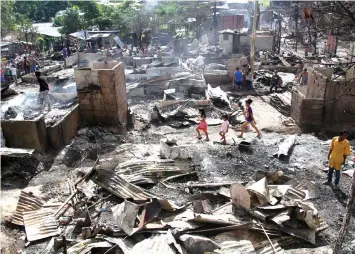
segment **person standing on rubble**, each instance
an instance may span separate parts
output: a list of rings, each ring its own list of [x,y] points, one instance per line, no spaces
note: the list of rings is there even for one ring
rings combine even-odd
[[[299,78],[300,82],[301,87],[302,86],[306,86],[308,81],[308,73],[307,69],[304,69],[302,73],[301,73]]]
[[[221,136],[222,144],[226,144],[226,136],[225,138],[226,133],[228,133],[229,126],[228,115],[223,115],[222,119],[223,119],[220,129],[220,131],[219,135]]]
[[[23,62],[23,67],[25,74],[29,74],[31,70],[31,67],[30,62],[25,55]]]
[[[277,88],[280,87],[282,81],[280,76],[278,74],[277,70],[275,70],[273,75],[271,79],[270,86],[270,93],[272,93],[272,89],[275,88],[275,92],[277,92]]]
[[[258,139],[261,135],[257,127],[256,128],[256,123],[255,118],[254,118],[252,109],[250,105],[251,105],[252,101],[251,99],[247,99],[245,103],[246,104],[245,109],[245,119],[246,121],[242,124],[241,128],[241,132],[240,135],[238,135],[239,138],[243,138],[243,134],[245,131],[245,129],[248,125],[249,124],[254,128],[257,133],[257,135]]]
[[[40,94],[38,100],[39,104],[43,105],[48,107],[48,112],[51,111],[51,107],[48,94],[49,92],[49,86],[45,78],[46,77],[41,76],[41,72],[40,71],[36,71],[35,74],[37,78],[40,88],[39,90]]]
[[[340,179],[340,174],[341,166],[345,164],[346,158],[351,154],[349,141],[347,139],[348,133],[346,130],[342,130],[339,136],[332,139],[328,155],[328,163],[329,167],[328,174],[328,178],[327,182],[324,183],[327,185],[331,185],[332,181],[332,177],[335,170],[335,188],[338,189],[338,187]]]
[[[248,91],[251,91],[252,87],[252,81],[253,77],[252,76],[252,71],[250,67],[247,71],[246,76],[246,87]]]
[[[198,139],[202,139],[200,132],[201,129],[204,133],[205,133],[206,137],[205,141],[209,141],[209,139],[207,129],[206,114],[204,109],[199,109],[200,117],[200,122],[196,129],[198,135],[197,137]]]
[[[240,70],[239,67],[237,67],[235,72],[234,73],[234,77],[233,84],[237,89],[238,91],[242,85],[243,79],[243,74]]]

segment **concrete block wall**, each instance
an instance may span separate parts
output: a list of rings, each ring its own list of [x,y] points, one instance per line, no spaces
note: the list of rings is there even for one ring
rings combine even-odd
[[[58,121],[54,126],[48,127],[47,128],[48,137],[50,145],[55,149],[60,149],[64,147],[65,145],[69,144],[70,140],[77,134],[77,130],[79,126],[80,122],[80,118],[79,105],[77,105]]]
[[[1,121],[1,126],[6,143],[6,147],[17,148],[21,148],[34,149],[39,152],[44,153],[47,149],[48,146],[47,131],[45,124],[44,117],[42,116],[34,120],[5,120]]]
[[[242,68],[243,65],[245,65],[249,64],[247,57],[242,57],[238,58],[233,58],[228,60],[227,63],[227,68],[229,81],[232,81],[233,79],[234,73],[236,69],[236,67]]]
[[[75,76],[77,87],[80,109],[80,113],[81,119],[90,123],[101,123],[106,126],[113,127],[112,131],[124,132],[126,128],[127,118],[127,109],[128,111],[124,64],[121,62],[90,62],[88,66],[92,69],[75,69]]]
[[[306,97],[309,98],[317,98],[324,99],[324,97],[326,90],[327,77],[318,71],[311,68],[310,67],[308,71],[309,73],[309,77],[307,85],[307,93]]]
[[[302,102],[305,98],[305,95],[300,92],[297,88],[293,88],[295,89],[292,89],[291,108],[290,115],[293,120],[300,126],[302,123],[302,111],[301,106],[302,108]]]
[[[306,126],[311,125],[315,127],[318,126],[322,125],[323,121],[324,104],[324,100],[322,99],[309,99],[305,98],[307,99],[302,100],[301,111],[301,126]]]

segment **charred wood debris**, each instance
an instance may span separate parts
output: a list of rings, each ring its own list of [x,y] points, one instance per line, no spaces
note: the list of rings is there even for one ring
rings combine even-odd
[[[266,172],[258,171],[253,182],[226,182],[204,183],[198,182],[198,175],[195,165],[182,166],[177,160],[171,159],[149,160],[135,159],[119,164],[113,171],[100,167],[100,155],[91,167],[78,168],[78,179],[68,181],[65,202],[49,203],[29,192],[22,191],[15,212],[7,222],[24,228],[28,245],[40,241],[49,241],[45,249],[40,253],[254,253],[280,253],[284,252],[283,246],[301,241],[316,245],[317,234],[328,227],[322,219],[311,201],[316,195],[313,184],[309,182],[305,183],[289,184],[292,178],[281,171],[271,170]],[[189,201],[182,205],[177,205],[174,200],[170,200],[151,193],[147,187],[159,184],[165,187],[168,193],[171,189],[184,188],[190,195]],[[279,150],[274,156],[278,158],[288,155],[295,143],[296,136],[291,136],[279,144]],[[162,141],[168,147],[174,147],[176,140],[168,139]],[[161,147],[161,157],[173,157],[171,150],[169,155],[164,154]]]

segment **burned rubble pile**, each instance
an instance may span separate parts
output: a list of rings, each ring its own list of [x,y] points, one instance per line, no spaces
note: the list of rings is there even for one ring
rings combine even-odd
[[[301,239],[312,244],[316,244],[316,234],[327,227],[310,200],[316,196],[310,183],[293,185],[289,184],[290,178],[281,171],[257,172],[254,181],[246,183],[194,183],[198,178],[198,170],[194,165],[182,166],[178,161],[170,159],[150,160],[136,159],[119,164],[114,170],[103,169],[99,155],[92,167],[78,168],[78,180],[68,183],[64,202],[49,203],[28,192],[22,191],[15,211],[10,221],[13,224],[24,227],[28,243],[51,238],[43,253],[118,253],[235,253],[282,253],[283,246]],[[189,201],[182,204],[181,200],[170,200],[149,192],[149,186],[160,184],[168,191],[172,189],[185,189],[190,194]],[[82,131],[82,135],[98,137],[95,133],[87,134],[90,130]]]

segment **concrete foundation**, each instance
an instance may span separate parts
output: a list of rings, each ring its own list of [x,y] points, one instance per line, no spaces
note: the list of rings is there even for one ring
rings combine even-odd
[[[124,64],[121,62],[89,62],[89,68],[75,69],[75,77],[79,101],[81,119],[86,122],[96,124],[100,123],[108,127],[113,127],[111,131],[120,132],[120,133],[125,132],[127,120],[127,109],[128,111]]]
[[[77,132],[80,122],[80,118],[79,105],[75,107],[58,121],[55,125],[47,128],[48,137],[51,147],[55,149],[59,149],[63,147],[68,144],[73,137],[76,136]]]
[[[42,116],[32,120],[5,120],[1,121],[1,125],[4,137],[6,141],[6,146],[10,148],[21,148],[34,149],[39,152],[43,153],[47,150],[48,146],[47,131],[45,124],[44,117]]]
[[[60,149],[69,143],[72,138],[76,135],[79,124],[79,106],[77,106],[72,109],[53,126],[46,128],[44,118],[45,117],[41,116],[33,120],[5,120],[1,121],[2,128],[7,147],[12,148],[21,148],[34,149],[41,153],[45,153],[49,146],[55,149]]]
[[[81,62],[87,61],[89,62],[96,61],[103,57],[103,55],[98,53],[92,53],[80,52],[78,53],[73,55],[65,59],[65,67],[73,66],[78,64]]]
[[[228,71],[226,70],[215,70],[217,71],[207,72],[204,73],[204,77],[206,84],[210,84],[212,87],[216,87],[229,82],[229,80]]]
[[[309,67],[309,77],[307,87],[294,88],[292,92],[291,109],[291,116],[301,128],[309,130],[323,130],[331,132],[338,132],[342,129],[345,128],[351,131],[355,131],[355,105],[354,101],[355,91],[355,82],[351,80],[348,81],[344,79],[337,81],[330,81],[327,76],[331,76],[331,70],[315,70]]]
[[[139,67],[145,64],[149,64],[153,62],[154,58],[152,57],[133,57],[133,66],[135,67]]]

